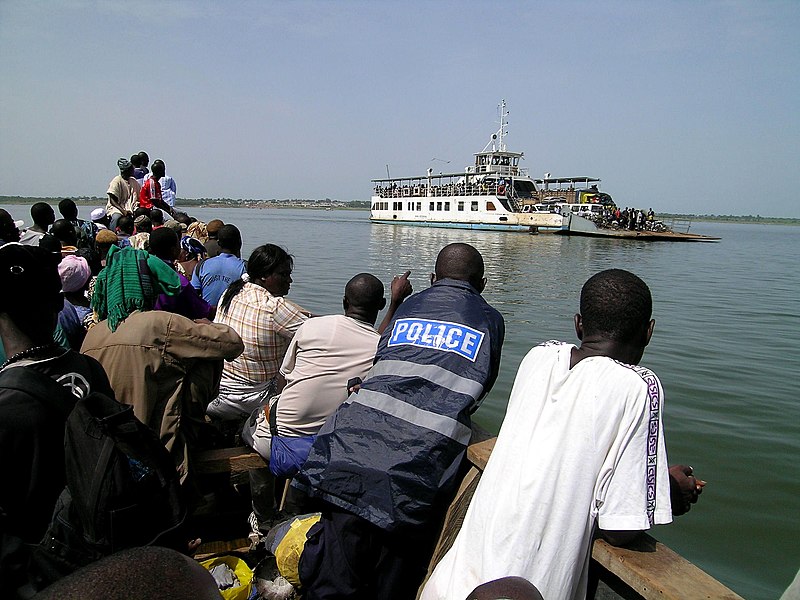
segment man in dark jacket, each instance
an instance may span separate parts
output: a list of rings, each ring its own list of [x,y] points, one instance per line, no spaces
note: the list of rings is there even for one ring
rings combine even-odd
[[[360,598],[413,599],[424,576],[441,519],[456,490],[460,468],[471,433],[471,415],[494,384],[498,371],[504,334],[504,318],[480,296],[485,284],[483,258],[473,246],[458,243],[446,246],[438,255],[430,288],[405,300],[380,339],[374,365],[357,394],[352,394],[321,429],[304,466],[293,485],[324,502],[323,517],[311,530],[298,569],[306,598]]]
[[[52,342],[57,316],[63,305],[61,282],[56,265],[42,248],[9,243],[0,249],[0,288],[7,291],[0,298],[0,335],[8,358],[0,367],[0,470],[3,480],[0,490],[0,598],[15,598],[26,579],[27,548],[41,540],[50,521],[57,498],[65,486],[64,430],[66,419],[76,401],[95,391],[114,397],[104,370],[94,359],[60,347]]]

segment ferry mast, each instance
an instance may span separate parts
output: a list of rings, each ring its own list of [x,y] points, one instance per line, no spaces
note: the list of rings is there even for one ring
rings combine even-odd
[[[506,134],[505,128],[508,124],[506,120],[505,120],[509,113],[506,109],[506,102],[504,98],[498,106],[500,114],[500,128],[491,138],[482,151],[486,152],[491,145],[491,151],[506,151],[506,147],[504,141],[504,137]],[[499,148],[495,144],[499,137]]]

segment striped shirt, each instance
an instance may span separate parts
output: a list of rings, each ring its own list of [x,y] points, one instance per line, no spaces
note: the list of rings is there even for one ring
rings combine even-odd
[[[233,297],[227,311],[219,307],[215,321],[232,327],[240,336],[244,344],[244,352],[232,362],[226,362],[224,366],[223,377],[245,385],[251,385],[267,381],[277,374],[289,344],[298,328],[308,317],[308,312],[285,298],[274,296],[261,286],[247,282],[238,294]]]

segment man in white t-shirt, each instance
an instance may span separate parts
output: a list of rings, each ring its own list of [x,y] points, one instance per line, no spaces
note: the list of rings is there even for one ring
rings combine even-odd
[[[347,283],[343,300],[344,315],[329,315],[309,319],[300,325],[288,347],[279,372],[285,381],[280,394],[265,410],[261,410],[245,426],[242,437],[270,462],[270,470],[277,476],[292,476],[304,462],[316,434],[330,415],[347,399],[352,380],[364,378],[372,366],[380,334],[391,319],[396,309],[412,291],[408,278],[409,273],[394,278],[391,287],[391,302],[379,330],[374,328],[379,313],[386,305],[383,283],[373,275],[362,272]]]
[[[628,543],[642,530],[671,521],[670,484],[662,425],[663,393],[658,376],[638,364],[653,332],[652,301],[648,286],[631,272],[609,269],[590,278],[583,287],[575,327],[581,346],[549,341],[532,349],[520,365],[497,441],[454,544],[435,569],[423,591],[422,600],[463,598],[478,584],[502,577],[521,576],[533,583],[547,600],[585,598],[591,542],[595,529],[612,544]],[[684,469],[695,497],[702,485]]]

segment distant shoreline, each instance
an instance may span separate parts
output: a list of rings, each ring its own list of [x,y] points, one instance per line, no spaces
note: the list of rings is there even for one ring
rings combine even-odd
[[[335,210],[368,210],[370,206],[369,201],[307,200],[294,199],[290,200],[249,200],[222,198],[179,199],[176,202],[178,209],[188,210],[192,208],[269,208],[288,209]],[[752,224],[800,226],[800,218],[770,217],[755,215],[704,215],[657,213],[657,217],[662,220],[690,220],[694,222],[706,222]],[[56,207],[61,198],[45,197],[0,196],[0,204],[27,205],[43,201]],[[105,206],[107,199],[95,197],[72,198],[78,206]]]

